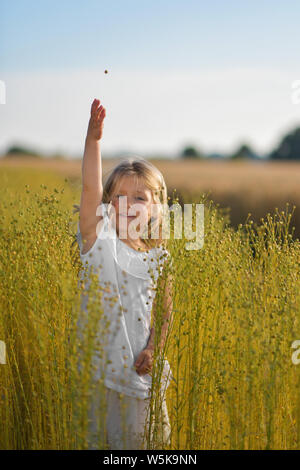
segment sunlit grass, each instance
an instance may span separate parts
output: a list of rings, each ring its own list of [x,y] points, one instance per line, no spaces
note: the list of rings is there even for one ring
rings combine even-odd
[[[292,229],[289,225],[293,208],[267,215],[257,227],[249,220],[235,231],[214,204],[205,200],[205,240],[202,250],[190,251],[185,250],[186,240],[171,240],[169,248],[173,259],[174,293],[173,302],[174,320],[165,351],[175,379],[167,390],[167,401],[172,430],[172,449],[300,449],[300,367],[292,363],[292,342],[300,337],[299,240],[292,239]],[[103,355],[95,334],[101,318],[101,291],[92,283],[93,295],[83,324],[81,304],[82,285],[78,280],[80,262],[74,242],[77,220],[72,214],[72,205],[79,202],[79,189],[55,173],[39,170],[1,169],[0,205],[0,337],[7,345],[7,364],[0,367],[0,449],[88,449],[88,410],[92,395],[99,397],[99,435],[97,439],[99,448],[105,448],[105,405],[103,380],[93,384],[93,354]],[[148,440],[148,448],[160,448],[155,429],[153,441]],[[159,359],[153,372],[159,383]],[[78,324],[85,325],[80,337]]]

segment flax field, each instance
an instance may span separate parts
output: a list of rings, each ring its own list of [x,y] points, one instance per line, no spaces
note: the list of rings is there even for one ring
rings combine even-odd
[[[151,438],[147,438],[147,448],[198,449],[300,449],[300,367],[294,342],[300,339],[300,242],[294,235],[291,220],[295,207],[287,203],[284,210],[274,210],[255,222],[250,218],[233,228],[227,215],[204,192],[192,200],[204,204],[204,246],[198,250],[185,250],[186,240],[172,237],[168,244],[173,263],[173,320],[163,354],[168,358],[174,378],[167,391],[167,403],[172,432],[170,447],[160,443],[156,424]],[[79,281],[80,262],[75,237],[79,214],[73,214],[73,205],[80,202],[80,186],[76,181],[50,169],[46,171],[41,168],[0,167],[0,339],[6,346],[5,363],[0,364],[0,449],[88,449],[89,407],[92,393],[99,398],[97,410],[99,421],[98,449],[105,449],[105,403],[102,381],[92,382],[93,354],[98,347],[95,333],[101,317],[101,293],[92,282],[93,296],[85,320],[85,330],[78,335],[78,320],[82,314],[81,301],[83,283]],[[153,371],[154,381],[153,391],[160,384],[159,355]],[[171,203],[179,204],[175,191],[169,195]],[[158,408],[154,407],[154,422],[159,423]],[[158,309],[162,314],[162,303],[158,301]]]

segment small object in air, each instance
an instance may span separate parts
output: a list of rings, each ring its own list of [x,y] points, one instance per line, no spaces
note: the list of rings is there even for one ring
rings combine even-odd
[[[107,74],[108,72],[108,70],[105,70],[104,73]]]

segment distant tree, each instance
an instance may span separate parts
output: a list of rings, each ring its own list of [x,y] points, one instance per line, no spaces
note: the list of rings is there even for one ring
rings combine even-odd
[[[242,144],[231,156],[230,158],[233,159],[247,159],[256,158],[257,156],[250,147],[250,146],[246,144]]]
[[[14,145],[10,147],[9,147],[7,151],[5,156],[9,157],[12,156],[21,156],[19,157],[26,156],[31,156],[39,158],[40,156],[37,152],[27,148],[20,146]]]
[[[276,149],[270,153],[269,158],[275,160],[280,160],[278,159],[287,160],[300,160],[300,127],[296,128],[296,129],[285,136],[283,138],[277,149]]]
[[[182,150],[181,155],[182,158],[202,158],[203,156],[201,152],[196,149],[196,148],[192,146],[187,146],[189,147],[186,147]]]

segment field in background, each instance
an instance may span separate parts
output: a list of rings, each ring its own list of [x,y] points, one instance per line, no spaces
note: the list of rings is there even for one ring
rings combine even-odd
[[[230,208],[229,215],[233,226],[237,227],[239,223],[245,223],[249,212],[254,222],[260,222],[260,218],[265,217],[268,212],[272,214],[277,206],[279,211],[284,210],[287,201],[291,206],[296,205],[291,222],[295,229],[294,236],[300,238],[300,163],[294,162],[238,162],[179,160],[181,161],[150,160],[163,173],[170,195],[175,187],[176,188],[180,202],[195,202],[202,193],[209,193],[209,197],[222,208]],[[0,167],[32,167],[40,169],[50,169],[58,172],[76,183],[80,184],[81,161],[75,160],[70,161],[43,159],[23,159],[12,157],[8,159],[0,159]],[[103,174],[107,172],[116,164],[116,160],[103,160]]]

